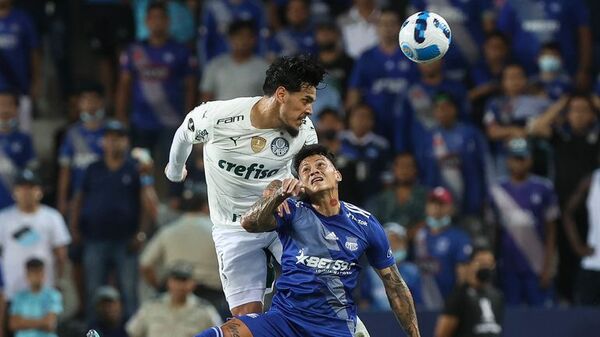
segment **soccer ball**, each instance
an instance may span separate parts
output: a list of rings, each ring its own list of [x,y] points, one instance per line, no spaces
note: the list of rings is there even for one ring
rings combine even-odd
[[[439,15],[435,13],[426,11],[421,11],[410,16],[402,25],[399,35],[399,42],[402,52],[411,60],[418,63],[428,63],[440,59],[448,50],[451,39],[451,31],[449,26],[445,20]]]

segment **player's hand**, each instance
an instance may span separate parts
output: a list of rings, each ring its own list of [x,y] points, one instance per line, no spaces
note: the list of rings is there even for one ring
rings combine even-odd
[[[296,197],[304,193],[305,189],[303,185],[298,179],[292,178],[286,178],[288,179],[284,179],[281,187],[278,192],[283,196],[287,198],[288,197]]]
[[[187,176],[187,170],[185,166],[185,164],[181,173],[177,172],[172,172],[174,171],[170,164],[168,163],[165,168],[164,173],[165,171],[165,176],[172,182],[182,182]]]

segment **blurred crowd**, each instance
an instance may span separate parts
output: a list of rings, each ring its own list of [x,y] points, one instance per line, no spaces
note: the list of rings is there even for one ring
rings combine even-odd
[[[2,301],[0,307],[7,329],[0,329],[0,336],[76,336],[93,327],[106,336],[188,336],[220,322],[227,314],[220,283],[209,218],[201,147],[195,148],[188,164],[188,179],[182,184],[167,183],[162,173],[173,134],[187,112],[203,101],[261,95],[265,69],[274,58],[302,53],[316,57],[328,70],[311,114],[321,142],[333,152],[342,175],[341,198],[369,210],[384,225],[398,265],[420,309],[443,310],[446,315],[457,316],[466,293],[459,286],[485,282],[497,286],[488,309],[509,306],[600,305],[600,76],[600,25],[598,4],[590,0],[415,0],[401,1],[369,0],[143,0],[21,1],[0,0],[0,229]],[[398,33],[405,17],[419,10],[435,11],[448,21],[454,37],[445,58],[428,64],[411,63],[398,48]],[[383,287],[367,268],[357,298],[361,310],[389,310]]]

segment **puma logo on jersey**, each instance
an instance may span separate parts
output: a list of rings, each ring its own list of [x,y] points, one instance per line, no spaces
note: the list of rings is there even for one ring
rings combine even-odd
[[[234,174],[247,180],[252,178],[255,179],[264,179],[272,176],[279,172],[279,169],[263,169],[266,167],[262,164],[253,163],[247,167],[243,165],[233,163],[223,160],[219,160],[218,164],[219,168],[223,169],[229,172],[233,172]]]
[[[298,256],[296,256],[297,261],[296,264],[300,264],[317,270],[322,272],[323,271],[332,272],[330,273],[338,274],[342,273],[347,274],[351,271],[352,267],[356,266],[356,263],[340,260],[336,260],[306,255],[305,256],[304,249],[301,249]]]

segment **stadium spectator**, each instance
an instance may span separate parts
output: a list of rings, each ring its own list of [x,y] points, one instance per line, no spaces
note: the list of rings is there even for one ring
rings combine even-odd
[[[510,176],[502,179],[490,187],[492,205],[496,213],[496,221],[500,225],[499,250],[501,284],[508,305],[519,305],[523,303],[533,306],[540,306],[550,303],[553,284],[553,271],[556,231],[556,221],[559,215],[558,201],[552,183],[546,179],[529,174],[532,163],[530,150],[526,139],[519,138],[511,140],[508,144],[508,155],[507,164]]]
[[[200,64],[204,66],[215,57],[227,52],[228,48],[226,36],[228,28],[233,21],[238,20],[252,20],[256,25],[256,29],[262,38],[267,26],[266,17],[262,3],[256,0],[209,0],[203,2],[201,24],[199,32],[199,42],[198,53],[200,60]]]
[[[504,301],[502,293],[493,286],[496,263],[492,250],[485,248],[475,248],[467,265],[465,283],[455,289],[446,302],[442,314],[438,318],[435,330],[435,337],[450,337],[454,336],[475,337],[497,337],[502,336],[504,312]]]
[[[183,262],[193,267],[193,278],[196,283],[196,294],[212,303],[219,309],[227,308],[221,286],[217,258],[211,232],[213,226],[208,213],[208,203],[205,185],[186,180],[181,199],[182,203],[180,209],[185,212],[180,218],[165,227],[149,241],[140,258],[140,267],[142,276],[149,285],[156,289],[161,289],[165,281],[160,272],[178,263]]]
[[[407,261],[408,249],[409,242],[408,241],[406,229],[402,226],[396,223],[386,223],[384,227],[397,267],[412,295],[415,305],[418,306],[422,304],[421,291],[421,283],[419,269],[414,263]],[[366,305],[369,310],[391,310],[389,302],[386,295],[384,286],[373,268],[369,267],[361,285],[361,289],[363,300],[362,307]]]
[[[427,189],[418,182],[418,168],[414,156],[409,153],[400,153],[395,156],[392,167],[393,175],[393,186],[389,189],[382,191],[371,200],[368,204],[368,209],[381,221],[385,223],[390,222],[398,223],[408,231],[408,237],[412,242],[415,232],[419,229],[425,218],[425,206],[427,195]]]
[[[508,64],[510,56],[509,49],[509,42],[503,33],[495,31],[488,34],[483,45],[483,57],[475,66],[471,68],[471,83],[474,87],[469,90],[468,94],[472,107],[472,120],[479,126],[482,122],[484,109],[486,100],[492,96],[500,93],[501,87],[501,77],[504,67]]]
[[[69,220],[74,244],[83,246],[83,262],[87,299],[92,299],[96,289],[107,283],[110,270],[114,266],[116,279],[123,297],[126,315],[131,315],[135,310],[137,302],[138,251],[145,240],[149,221],[156,217],[156,197],[153,185],[153,177],[149,174],[152,170],[152,164],[133,161],[129,155],[129,147],[128,130],[118,121],[112,120],[105,123],[105,133],[102,140],[104,154],[102,159],[88,166],[85,172],[81,187],[74,198]],[[87,307],[88,317],[92,319],[94,311],[93,301],[88,300]]]
[[[155,150],[157,145],[165,152],[170,142],[170,138],[186,113],[195,106],[196,80],[196,62],[187,47],[172,40],[168,31],[169,19],[165,3],[152,3],[148,8],[146,23],[150,32],[149,39],[143,42],[136,42],[129,46],[121,55],[121,70],[116,105],[116,117],[123,122],[131,124],[133,135],[133,145]]]
[[[107,101],[114,102],[115,85],[117,81],[118,65],[117,61],[119,53],[134,37],[134,23],[131,9],[129,4],[119,0],[86,0],[82,13],[83,28],[91,50],[98,58],[98,62],[96,74],[107,93]]]
[[[315,34],[313,25],[310,20],[310,0],[288,0],[286,7],[286,25],[276,32],[267,40],[267,59],[273,59],[278,56],[292,56],[300,54],[310,54],[314,55],[317,51],[315,41]]]
[[[345,157],[357,163],[357,173],[358,183],[352,187],[361,191],[362,199],[358,205],[363,205],[366,200],[380,190],[382,186],[382,176],[389,166],[390,154],[390,149],[389,144],[386,139],[373,133],[375,118],[373,110],[367,104],[357,104],[349,112],[348,120],[349,122],[349,129],[340,133],[341,145],[340,153]]]
[[[536,62],[540,49],[545,42],[557,41],[565,61],[565,68],[575,79],[576,88],[585,89],[590,85],[590,71],[592,64],[592,38],[589,23],[589,12],[585,4],[580,0],[571,1],[563,0],[550,2],[543,0],[525,0],[516,2],[510,1],[504,2],[499,10],[498,19],[498,27],[511,39],[515,60],[525,67],[527,74],[533,74],[536,69]]]
[[[79,92],[77,101],[79,116],[79,121],[68,129],[59,150],[59,158],[60,170],[58,179],[57,198],[57,208],[64,215],[68,214],[69,203],[74,194],[80,187],[85,169],[93,162],[101,158],[102,154],[101,141],[104,131],[103,126],[106,113],[104,105],[104,92],[102,86],[92,84],[82,86]]]
[[[527,125],[536,117],[543,113],[550,104],[549,100],[545,98],[528,94],[527,91],[527,79],[524,68],[517,64],[510,64],[505,67],[502,73],[502,94],[491,98],[486,105],[484,117],[484,123],[487,135],[492,143],[491,150],[494,160],[494,166],[497,175],[501,176],[506,173],[506,154],[505,143],[515,138],[522,138],[527,136]]]
[[[242,96],[258,96],[262,94],[262,87],[264,80],[264,75],[268,65],[263,59],[254,53],[258,38],[255,24],[251,21],[235,21],[229,26],[228,35],[230,48],[228,52],[215,58],[209,62],[204,71],[201,84],[201,98],[203,102],[215,100],[226,100]]]
[[[563,68],[563,62],[561,54],[560,47],[557,43],[550,42],[544,44],[541,48],[537,61],[538,73],[532,77],[531,82],[553,101],[570,92],[571,90],[571,80],[569,75]]]
[[[561,209],[565,209],[567,202],[571,197],[582,177],[588,176],[597,168],[600,151],[600,125],[598,119],[598,109],[593,105],[590,95],[574,94],[560,99],[549,108],[545,113],[535,120],[531,129],[532,134],[544,137],[548,137],[554,152],[555,186]],[[559,257],[557,280],[557,290],[560,296],[571,302],[573,298],[574,283],[572,276],[577,273],[579,264],[579,257],[571,248],[563,225],[558,227],[557,234],[557,242]],[[585,215],[578,212],[575,219],[578,224],[585,223]]]
[[[4,209],[0,214],[0,245],[2,249],[2,266],[4,271],[11,271],[3,273],[5,289],[4,294],[8,300],[12,300],[16,293],[27,286],[26,279],[25,263],[30,259],[35,258],[41,259],[46,267],[45,272],[44,284],[51,287],[62,277],[67,258],[67,246],[71,240],[66,224],[58,211],[45,205],[39,204],[43,196],[40,179],[31,171],[25,169],[16,179],[13,191],[16,201],[15,205]]]
[[[15,91],[18,95],[20,101],[17,105],[19,109],[18,118],[20,130],[27,132],[31,131],[33,103],[39,97],[41,88],[41,57],[39,47],[39,39],[32,20],[27,13],[13,7],[13,0],[1,0],[0,5],[0,34],[2,38],[0,42],[0,91]]]
[[[62,297],[59,291],[51,287],[46,286],[44,280],[46,276],[44,262],[40,259],[34,258],[27,260],[25,265],[27,282],[27,289],[19,292],[15,295],[11,302],[10,307],[9,328],[14,332],[14,337],[57,337],[56,331],[58,318],[57,317],[63,310],[63,306]]]
[[[435,124],[427,138],[416,142],[415,155],[420,168],[421,182],[430,187],[443,186],[451,192],[455,201],[456,211],[462,216],[481,216],[487,191],[486,184],[486,171],[487,167],[486,158],[488,156],[487,143],[479,130],[472,126],[458,121],[459,106],[453,97],[447,93],[441,92],[433,97],[433,115]]]
[[[169,32],[175,41],[186,44],[193,41],[196,35],[197,29],[195,22],[194,7],[195,0],[186,2],[180,1],[169,1],[163,1],[167,4],[168,15],[171,19],[169,23]],[[143,41],[149,38],[149,31],[146,25],[146,19],[148,6],[154,1],[148,0],[135,0],[132,5],[135,20],[136,32],[136,40]]]
[[[338,26],[340,27],[346,52],[352,58],[357,59],[366,51],[377,45],[379,40],[377,24],[381,13],[378,8],[375,0],[354,0],[354,5],[342,16],[338,18]]]
[[[13,183],[18,172],[28,167],[34,166],[35,155],[32,140],[30,136],[18,130],[18,96],[11,92],[4,92],[0,91],[0,209],[7,207],[14,203],[12,195]]]
[[[317,48],[317,57],[328,73],[328,87],[331,86],[344,98],[347,88],[347,83],[352,70],[354,61],[346,54],[340,41],[341,35],[339,28],[333,23],[319,23],[315,29],[315,40]],[[317,103],[322,99],[320,98],[314,103]]]
[[[97,289],[93,298],[96,312],[95,319],[92,323],[88,325],[88,328],[96,330],[102,337],[128,337],[125,327],[125,323],[120,293],[116,289],[110,286],[103,286]]]
[[[449,93],[454,98],[458,111],[458,118],[463,121],[468,120],[469,108],[466,89],[462,83],[445,78],[443,70],[443,61],[439,60],[430,63],[418,65],[420,78],[411,84],[397,96],[393,115],[394,120],[393,124],[394,128],[393,140],[395,152],[413,151],[418,145],[419,140],[425,139],[431,131],[437,124],[433,115],[433,97],[440,92]]]
[[[379,16],[377,24],[377,31],[379,38],[379,45],[365,51],[356,62],[349,83],[349,87],[346,98],[346,110],[362,101],[372,107],[376,114],[375,132],[390,141],[397,130],[394,128],[392,108],[396,96],[404,91],[409,85],[409,81],[414,78],[414,64],[406,58],[399,48],[398,35],[400,28],[400,18],[396,12],[386,9]],[[358,40],[357,35],[352,38]]]
[[[417,233],[414,240],[415,263],[419,266],[421,274],[423,304],[428,309],[441,309],[445,299],[449,296],[455,285],[460,284],[464,281],[465,269],[464,263],[467,262],[472,250],[470,237],[463,231],[452,224],[452,215],[454,211],[452,195],[448,190],[442,187],[437,187],[429,193],[426,205],[426,227],[420,229]]]
[[[330,109],[325,109],[320,115],[316,126],[319,142],[335,155],[335,162],[336,166],[344,178],[339,184],[340,188],[340,195],[350,203],[357,204],[363,200],[364,196],[361,195],[361,191],[355,188],[364,175],[361,175],[358,168],[358,163],[345,156],[342,152],[342,143],[340,135],[344,128],[344,124],[337,111]]]
[[[596,306],[600,305],[600,290],[598,286],[600,279],[600,235],[598,235],[600,228],[600,209],[597,207],[600,200],[600,169],[596,169],[591,175],[583,179],[572,196],[567,202],[563,220],[568,240],[575,254],[582,258],[579,270],[577,274],[575,288],[574,286],[575,303],[579,305]],[[581,223],[577,217],[577,211],[585,204],[587,207],[588,218],[587,239],[585,242],[581,239]]]
[[[436,13],[443,17],[451,28],[453,46],[448,51],[444,57],[445,63],[445,71],[447,78],[458,81],[463,81],[466,77],[468,71],[468,67],[476,64],[480,56],[479,46],[483,43],[485,33],[491,31],[495,25],[495,15],[492,1],[488,0],[470,1],[449,1],[441,2],[434,0],[409,0],[410,5],[407,13],[413,13],[425,10]]]
[[[179,337],[187,337],[192,336],[203,330],[222,323],[221,319],[214,307],[208,302],[192,294],[196,283],[192,277],[192,267],[184,264],[178,264],[171,268],[167,282],[167,292],[158,298],[144,303],[136,313],[127,323],[126,327],[129,337],[162,337],[166,336]]]

